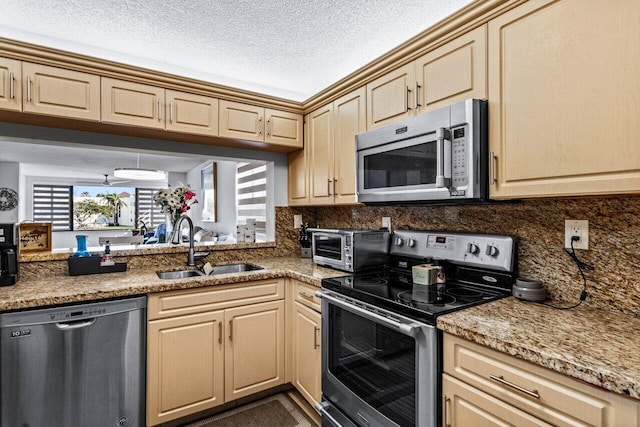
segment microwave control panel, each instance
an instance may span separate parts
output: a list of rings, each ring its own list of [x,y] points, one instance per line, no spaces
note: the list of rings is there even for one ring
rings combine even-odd
[[[467,135],[467,125],[452,129],[452,142],[451,146],[452,154],[451,158],[452,160],[452,187],[456,188],[459,187],[463,187],[468,185],[467,161],[469,147],[468,147],[466,135]]]

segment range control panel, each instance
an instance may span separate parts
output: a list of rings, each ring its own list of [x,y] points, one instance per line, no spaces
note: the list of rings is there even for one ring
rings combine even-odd
[[[453,232],[396,230],[393,234],[390,251],[391,255],[432,258],[438,260],[445,260],[458,264],[486,268],[490,268],[500,271],[512,272],[514,267],[516,249],[514,240],[511,236],[501,235],[462,233]]]

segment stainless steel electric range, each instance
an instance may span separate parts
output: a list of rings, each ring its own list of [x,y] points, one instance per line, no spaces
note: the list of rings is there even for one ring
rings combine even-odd
[[[365,272],[322,280],[322,290],[316,294],[322,298],[322,383],[323,401],[316,406],[323,416],[323,426],[403,426],[435,427],[441,425],[441,413],[442,335],[436,328],[436,319],[440,315],[508,296],[516,276],[516,244],[512,237],[500,235],[398,230],[393,233],[388,264]],[[412,284],[412,267],[424,263],[438,264],[441,273],[439,283],[432,285]]]

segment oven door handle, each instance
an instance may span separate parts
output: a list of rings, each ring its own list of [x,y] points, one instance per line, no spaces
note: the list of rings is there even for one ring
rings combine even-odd
[[[339,307],[352,312],[377,323],[393,328],[405,335],[410,336],[415,338],[423,325],[416,323],[404,323],[398,322],[392,319],[364,308],[350,304],[342,300],[329,295],[321,291],[316,292],[316,296],[327,301],[332,304]]]

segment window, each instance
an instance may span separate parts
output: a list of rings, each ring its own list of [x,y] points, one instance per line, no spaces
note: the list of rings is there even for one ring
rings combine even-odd
[[[67,231],[72,230],[72,220],[73,216],[72,199],[72,187],[61,185],[46,185],[34,184],[33,191],[33,220],[36,222],[52,222],[52,231]]]
[[[256,219],[256,241],[266,241],[267,196],[267,167],[265,163],[249,162],[241,162],[237,164],[236,177],[236,220],[238,224],[245,223],[247,219]]]
[[[166,222],[166,218],[160,207],[153,202],[153,194],[158,190],[149,188],[117,187],[110,187],[106,189],[100,186],[76,186],[41,184],[33,184],[33,220],[37,222],[52,222],[52,231],[131,229],[143,225],[138,221],[143,221],[147,228],[151,229]]]
[[[157,189],[143,188],[136,188],[135,209],[135,214],[138,222],[142,221],[149,230],[157,226],[166,222],[166,216],[162,211],[160,206],[153,201],[153,194],[158,191]],[[139,222],[138,227],[142,225]]]

